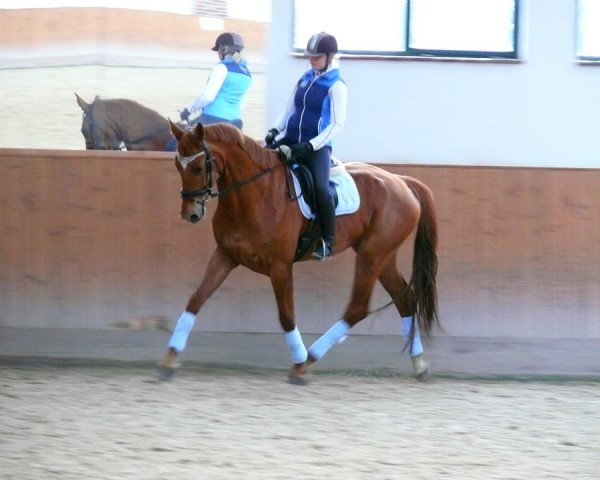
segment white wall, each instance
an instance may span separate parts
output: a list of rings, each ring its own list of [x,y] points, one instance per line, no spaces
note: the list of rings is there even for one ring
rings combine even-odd
[[[341,71],[350,91],[346,128],[334,144],[334,154],[345,161],[364,161],[378,163],[394,163],[569,167],[600,167],[599,131],[600,123],[600,66],[580,66],[574,62],[575,27],[575,2],[571,0],[520,0],[520,63],[481,63],[393,60],[342,59]],[[269,52],[268,125],[272,123],[285,104],[298,78],[308,65],[307,61],[290,55],[293,1],[289,0],[273,0]]]

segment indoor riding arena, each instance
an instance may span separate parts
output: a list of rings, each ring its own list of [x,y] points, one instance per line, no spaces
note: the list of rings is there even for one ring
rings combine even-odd
[[[0,1],[0,206],[0,476],[9,480],[206,478],[210,480],[320,478],[373,479],[596,479],[600,470],[600,162],[594,140],[600,123],[598,79],[600,41],[584,36],[586,25],[600,14],[588,1],[492,0],[486,14],[469,1],[473,18],[496,19],[508,4],[513,34],[508,48],[477,50],[477,38],[493,28],[475,30],[466,48],[437,49],[414,29],[405,46],[382,42],[398,26],[388,19],[405,12],[416,30],[431,5],[442,10],[453,1],[375,2],[355,20],[341,1],[152,1],[141,11],[135,2]],[[235,269],[201,309],[175,375],[165,378],[157,367],[178,319],[201,280],[216,245],[211,224],[220,198],[207,202],[207,218],[193,225],[180,219],[182,184],[172,152],[85,150],[81,109],[75,98],[130,98],[173,120],[200,94],[218,57],[210,49],[219,32],[238,31],[254,80],[243,108],[245,134],[261,143],[308,65],[302,53],[308,35],[323,30],[338,35],[341,75],[349,89],[346,124],[334,143],[334,155],[343,162],[363,162],[422,181],[433,192],[437,209],[438,246],[437,301],[440,325],[422,342],[431,367],[428,381],[416,380],[402,334],[402,322],[383,286],[377,285],[369,304],[370,314],[313,367],[306,386],[289,383],[290,355],[281,329],[271,280],[242,267]],[[327,262],[307,261],[294,264],[295,319],[308,347],[342,317],[352,290],[355,254],[350,248]],[[400,250],[396,264],[406,277],[411,277],[413,235]],[[338,17],[363,26],[344,33]]]

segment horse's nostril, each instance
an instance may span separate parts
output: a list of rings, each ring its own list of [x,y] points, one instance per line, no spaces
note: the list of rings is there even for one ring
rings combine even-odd
[[[197,223],[200,219],[199,215],[197,214],[193,214],[189,216],[189,221],[192,223]]]

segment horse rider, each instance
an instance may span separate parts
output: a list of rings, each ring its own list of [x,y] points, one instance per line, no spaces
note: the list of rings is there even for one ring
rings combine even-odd
[[[180,113],[181,120],[191,125],[198,123],[209,124],[223,122],[230,123],[242,129],[241,108],[252,82],[252,77],[246,62],[241,53],[244,47],[242,36],[234,32],[226,32],[221,34],[216,38],[215,43],[211,50],[217,52],[220,61],[212,69],[204,91],[197,97],[195,101]]]
[[[332,140],[344,127],[347,104],[347,86],[340,77],[337,39],[326,31],[311,35],[303,54],[308,57],[311,68],[302,75],[296,85],[285,109],[279,116],[274,126],[265,137],[266,147],[273,148],[279,145],[288,145],[291,149],[292,157],[310,170],[314,179],[317,217],[321,231],[321,239],[317,241],[314,251],[312,255],[322,261],[330,259],[335,241],[335,209],[329,186]]]

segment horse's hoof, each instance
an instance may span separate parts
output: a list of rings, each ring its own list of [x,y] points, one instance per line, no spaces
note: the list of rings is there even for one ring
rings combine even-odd
[[[301,365],[294,365],[290,371],[288,375],[288,382],[293,385],[304,386],[308,384],[310,379],[310,374],[307,368],[305,363]]]
[[[305,374],[301,376],[298,376],[290,374],[288,376],[288,383],[299,386],[304,386],[308,385],[310,378],[309,374]]]
[[[176,372],[181,366],[181,362],[176,358],[176,354],[169,352],[158,364],[158,376],[161,381],[167,381],[171,380],[174,376]]]
[[[430,363],[424,359],[423,354],[412,357],[411,358],[413,366],[415,377],[418,381],[425,382],[429,379],[430,373]]]
[[[166,382],[172,380],[175,375],[177,369],[175,368],[163,367],[159,366],[158,369],[158,377],[160,381]]]

